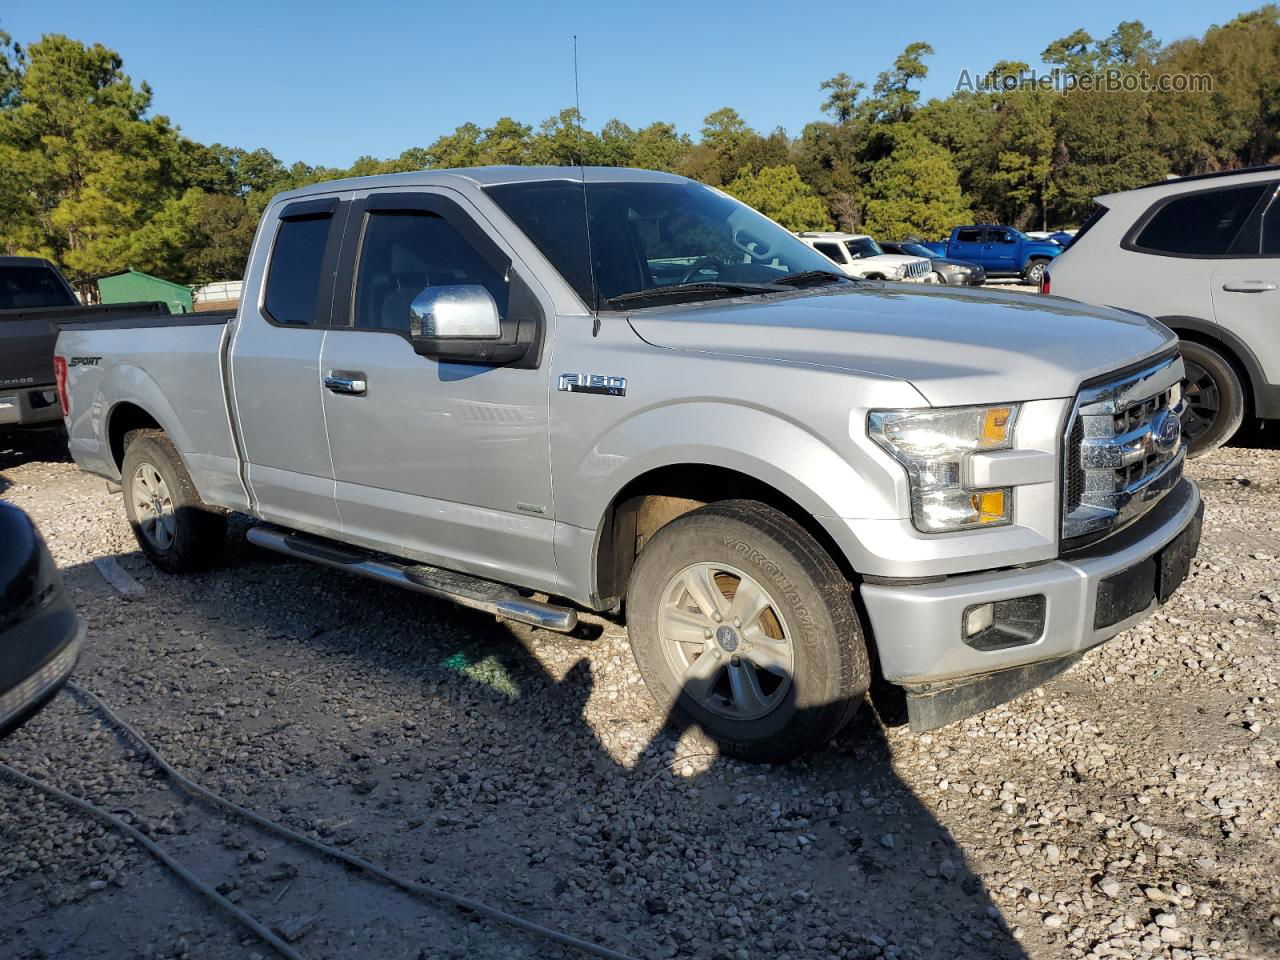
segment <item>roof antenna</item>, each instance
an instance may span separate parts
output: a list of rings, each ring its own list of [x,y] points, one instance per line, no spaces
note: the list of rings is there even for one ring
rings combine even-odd
[[[578,58],[578,39],[576,33],[573,37],[573,61],[575,104],[575,122],[577,138],[577,149],[582,189],[584,223],[587,246],[586,252],[593,299],[593,337],[598,336],[600,329],[599,305],[598,300],[599,294],[594,275],[594,262],[590,231],[590,224],[586,175],[583,150],[582,118],[580,105]]]

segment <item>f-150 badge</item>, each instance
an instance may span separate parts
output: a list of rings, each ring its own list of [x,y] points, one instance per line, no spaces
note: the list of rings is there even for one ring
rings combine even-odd
[[[566,373],[559,376],[558,389],[561,391],[602,395],[619,397],[626,396],[627,378],[594,374],[584,374]]]

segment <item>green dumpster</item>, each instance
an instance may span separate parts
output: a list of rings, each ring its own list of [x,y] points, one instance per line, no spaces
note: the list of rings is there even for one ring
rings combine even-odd
[[[100,302],[104,304],[159,301],[167,303],[171,313],[190,313],[193,309],[192,291],[186,286],[131,269],[115,273],[98,277],[96,281],[100,296]]]

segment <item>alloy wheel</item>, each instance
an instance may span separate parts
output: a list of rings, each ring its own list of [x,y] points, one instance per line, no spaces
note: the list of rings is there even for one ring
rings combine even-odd
[[[1188,443],[1193,442],[1212,428],[1221,411],[1221,397],[1218,383],[1211,374],[1199,365],[1184,358],[1185,376],[1183,391],[1186,406],[1183,416],[1183,432]]]
[[[684,692],[710,712],[736,720],[755,720],[768,714],[784,700],[790,690],[794,668],[794,650],[791,635],[773,599],[759,583],[739,569],[720,563],[694,563],[674,575],[664,591],[658,622],[661,645],[669,667],[679,679]]]
[[[134,472],[131,493],[138,525],[147,541],[159,551],[166,551],[171,547],[176,536],[176,519],[172,497],[166,482],[154,466],[148,463],[141,463]]]

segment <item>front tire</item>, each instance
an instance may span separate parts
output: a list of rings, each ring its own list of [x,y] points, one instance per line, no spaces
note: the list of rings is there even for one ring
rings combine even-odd
[[[208,506],[199,498],[178,452],[168,437],[160,430],[139,430],[129,436],[122,466],[122,485],[127,516],[140,547],[153,564],[166,572],[180,574],[207,569],[216,563],[224,545],[227,523],[225,513]]]
[[[1184,341],[1180,345],[1185,367],[1183,392],[1187,405],[1183,420],[1183,430],[1190,458],[1209,453],[1226,443],[1238,430],[1244,418],[1245,389],[1240,377],[1231,363],[1214,349],[1196,342]]]
[[[692,721],[718,742],[724,753],[755,762],[781,762],[824,743],[852,718],[869,686],[870,674],[866,647],[852,603],[852,586],[812,536],[781,512],[755,501],[724,501],[685,514],[660,529],[644,547],[633,569],[627,599],[629,639],[642,677],[660,708]]]
[[[1038,287],[1040,283],[1048,264],[1048,261],[1041,259],[1031,261],[1023,271],[1023,278],[1026,283],[1034,285]]]

